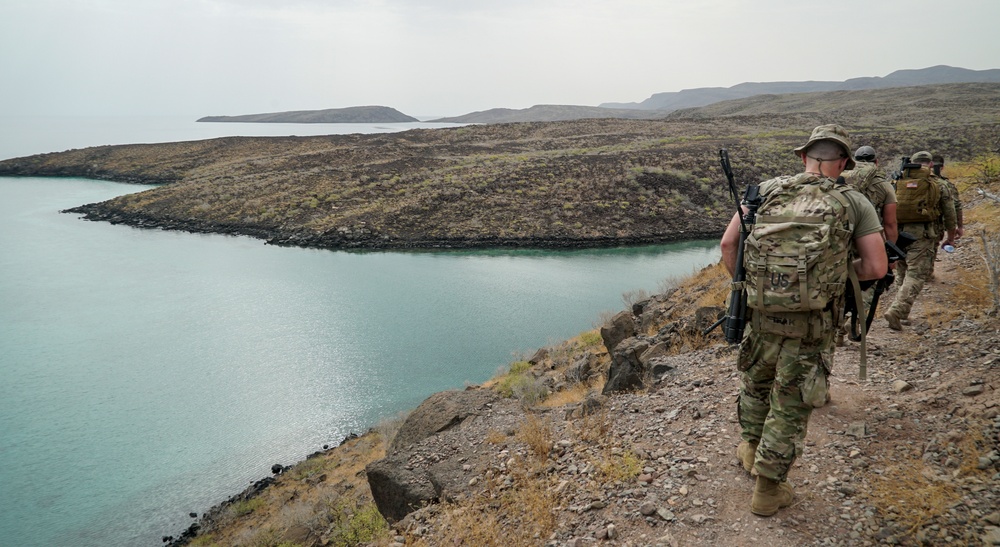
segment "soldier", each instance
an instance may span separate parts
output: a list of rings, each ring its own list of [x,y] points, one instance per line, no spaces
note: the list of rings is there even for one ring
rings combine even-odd
[[[896,217],[896,197],[895,192],[884,170],[879,167],[875,149],[870,146],[861,146],[854,153],[856,167],[843,173],[846,182],[866,196],[872,204],[879,215],[886,240],[895,243],[898,237],[898,229]],[[863,301],[865,310],[870,308],[875,288],[871,287],[863,292]],[[844,340],[847,330],[846,324],[840,327],[837,334],[836,345],[840,347],[844,346]],[[866,311],[861,309],[860,313],[863,318]]]
[[[836,327],[842,319],[844,282],[849,278],[875,281],[888,271],[880,223],[873,207],[864,196],[835,178],[854,163],[848,134],[840,125],[830,124],[815,128],[806,144],[794,150],[804,163],[804,173],[769,180],[759,185],[762,198],[752,232],[747,236],[744,259],[749,319],[737,358],[741,381],[738,409],[742,440],[736,454],[746,470],[757,475],[750,508],[756,515],[769,516],[792,503],[793,490],[786,480],[791,465],[802,452],[811,409],[824,405],[830,366],[827,357],[831,352]],[[740,235],[741,217],[737,213],[730,222],[721,241],[723,262],[731,274],[735,271]],[[811,260],[803,258],[807,242]],[[796,256],[789,267],[787,257]]]
[[[933,171],[947,186],[953,198],[956,215],[956,239],[960,239],[964,234],[964,224],[962,204],[956,186],[946,177],[941,174],[944,164],[944,157],[940,154],[934,154],[932,159],[934,163],[933,166]],[[931,270],[929,279],[934,279],[934,264],[937,260],[938,251],[940,250],[940,245],[936,245],[934,249],[934,262],[931,263]],[[945,232],[939,223],[939,244]]]
[[[911,156],[911,162],[921,166],[905,169],[897,185],[897,218],[900,230],[905,230],[917,239],[908,249],[903,273],[905,277],[892,304],[883,316],[892,330],[902,331],[902,321],[908,319],[913,303],[930,275],[937,245],[942,233],[946,234],[945,244],[953,245],[956,237],[956,215],[952,196],[948,188],[932,171],[933,162],[931,154],[924,150]]]

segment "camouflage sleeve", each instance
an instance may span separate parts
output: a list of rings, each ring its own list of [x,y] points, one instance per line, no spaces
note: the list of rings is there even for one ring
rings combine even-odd
[[[957,187],[951,182],[947,180],[947,184],[952,197],[957,218],[962,218],[962,204],[958,192]]]
[[[941,184],[940,200],[940,204],[943,220],[945,230],[949,231],[954,230],[957,226],[957,218],[955,204],[951,191],[948,184]]]

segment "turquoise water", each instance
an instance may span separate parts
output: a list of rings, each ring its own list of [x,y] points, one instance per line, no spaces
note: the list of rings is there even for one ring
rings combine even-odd
[[[143,230],[86,221],[56,211],[144,188],[82,179],[0,179],[0,480],[0,545],[49,546],[159,545],[162,535],[176,535],[191,523],[188,512],[201,512],[270,473],[272,463],[288,464],[416,405],[433,392],[484,381],[514,359],[594,327],[601,312],[623,310],[622,293],[637,289],[655,291],[663,278],[687,274],[719,259],[716,241],[640,248],[566,252],[516,251],[416,253],[350,253],[275,247],[247,238]]]

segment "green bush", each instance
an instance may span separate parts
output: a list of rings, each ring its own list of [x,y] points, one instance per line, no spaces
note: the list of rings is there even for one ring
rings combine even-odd
[[[265,501],[263,499],[254,497],[248,500],[242,500],[233,504],[230,508],[234,515],[238,517],[249,514],[265,505]]]
[[[337,547],[353,547],[373,542],[388,532],[388,525],[373,503],[362,506],[350,506],[345,503],[333,507],[333,518],[327,544]]]

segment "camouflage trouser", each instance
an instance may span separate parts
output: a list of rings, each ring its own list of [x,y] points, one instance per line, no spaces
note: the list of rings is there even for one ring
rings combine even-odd
[[[795,458],[802,454],[809,418],[813,409],[825,403],[827,391],[827,378],[830,372],[834,330],[833,312],[825,311],[807,315],[810,322],[818,324],[806,338],[791,338],[777,334],[757,333],[748,324],[747,333],[740,347],[738,362],[741,383],[738,406],[738,417],[741,428],[741,437],[746,441],[759,443],[756,455],[755,470],[760,476],[783,482]]]
[[[887,312],[892,314],[901,319],[908,318],[913,303],[931,274],[937,243],[937,239],[933,237],[921,237],[912,244],[907,250],[907,257],[904,264],[897,265],[897,276],[905,276],[901,285],[898,289],[894,300]]]
[[[875,288],[874,284],[867,289],[862,291],[863,309],[858,314],[859,334],[860,332],[860,325],[866,320],[868,312],[871,306],[872,301],[874,297]],[[845,317],[845,320],[839,329],[839,333],[845,335],[849,334],[850,328],[851,320]]]

